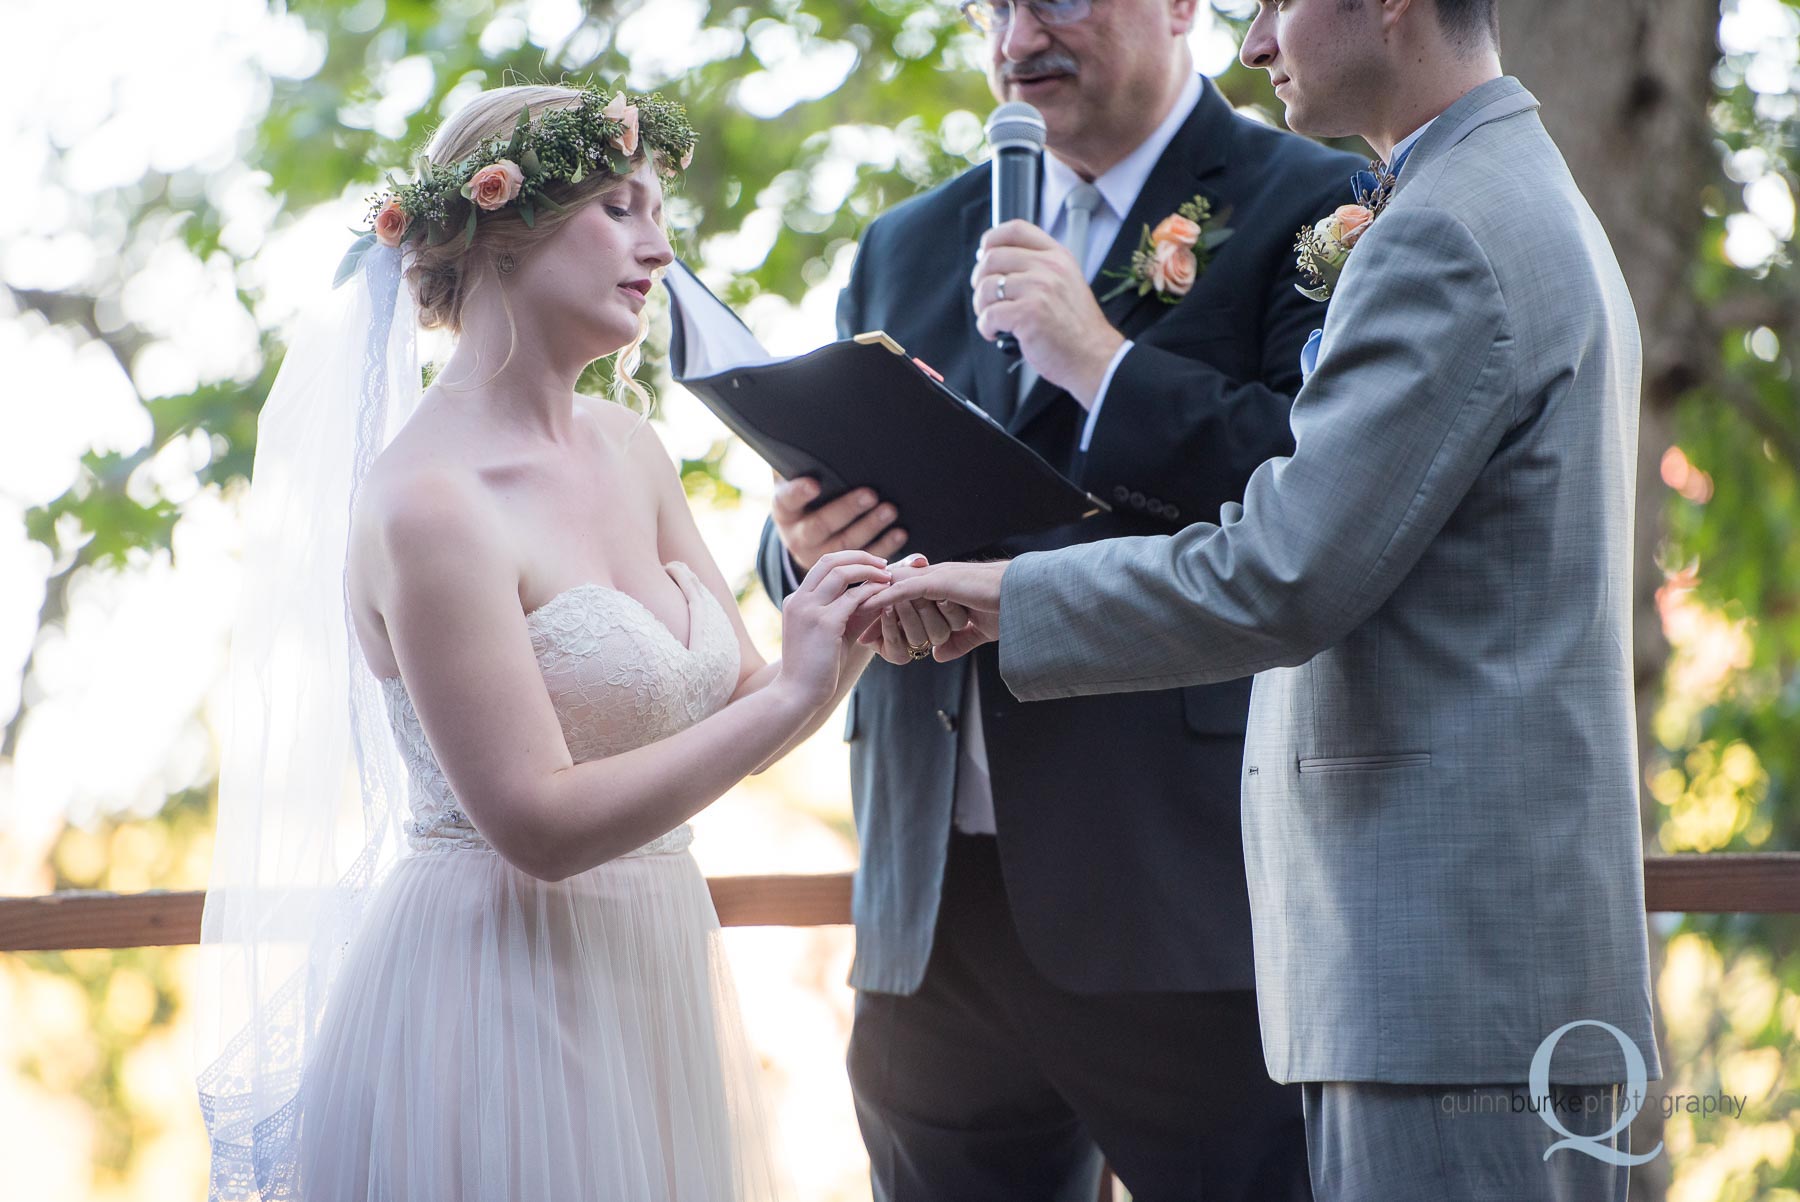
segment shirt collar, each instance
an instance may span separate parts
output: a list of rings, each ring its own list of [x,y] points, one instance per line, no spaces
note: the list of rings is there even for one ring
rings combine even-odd
[[[1388,163],[1400,162],[1403,170],[1404,165],[1403,157],[1429,129],[1436,119],[1435,116],[1399,142],[1392,151]]]
[[[1189,75],[1182,91],[1159,126],[1127,156],[1093,181],[1112,213],[1120,219],[1129,212],[1159,159],[1198,103],[1202,89],[1201,77],[1198,73]],[[1043,228],[1050,231],[1056,227],[1065,199],[1082,180],[1076,172],[1051,152],[1045,156],[1041,207]]]

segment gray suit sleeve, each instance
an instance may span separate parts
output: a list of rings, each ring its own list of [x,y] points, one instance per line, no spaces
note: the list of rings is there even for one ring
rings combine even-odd
[[[1481,473],[1514,418],[1513,346],[1503,296],[1487,258],[1468,229],[1446,213],[1421,207],[1394,208],[1367,232],[1333,300],[1319,367],[1300,392],[1292,409],[1295,452],[1263,463],[1251,476],[1242,506],[1226,505],[1221,524],[1199,523],[1174,536],[1115,539],[1020,556],[1006,571],[1002,589],[1001,669],[1010,689],[1022,700],[1165,688],[1215,682],[1305,662],[1355,629],[1397,588]]]

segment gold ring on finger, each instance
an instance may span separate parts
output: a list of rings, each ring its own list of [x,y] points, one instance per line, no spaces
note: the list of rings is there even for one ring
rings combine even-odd
[[[917,661],[930,654],[932,647],[931,641],[927,641],[917,645],[907,642],[907,648],[910,660]]]

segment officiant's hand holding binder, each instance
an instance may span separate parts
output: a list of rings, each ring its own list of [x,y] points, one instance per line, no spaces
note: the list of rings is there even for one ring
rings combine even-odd
[[[740,320],[679,261],[663,277],[672,299],[671,373],[785,478],[814,476],[822,487],[815,508],[854,488],[868,487],[898,508],[910,540],[893,558],[918,552],[934,561],[966,557],[1004,539],[1076,521],[1108,507],[1060,475],[1050,464],[921,365],[886,335],[875,331],[787,359],[769,355]]]

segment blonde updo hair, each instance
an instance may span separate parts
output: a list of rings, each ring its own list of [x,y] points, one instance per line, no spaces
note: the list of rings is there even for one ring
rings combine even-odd
[[[498,279],[501,257],[521,258],[578,211],[614,187],[622,178],[602,167],[578,182],[553,184],[545,191],[561,208],[542,206],[535,211],[535,226],[527,226],[513,207],[480,212],[472,244],[459,232],[435,245],[423,239],[407,244],[404,277],[416,302],[421,326],[428,329],[445,329],[460,336],[464,305],[485,280]],[[477,151],[484,141],[510,136],[521,108],[528,105],[533,119],[546,110],[576,107],[583,92],[559,85],[527,84],[490,89],[475,96],[434,132],[426,152],[433,164],[455,163]],[[637,336],[615,354],[613,399],[624,403],[634,398],[646,412],[652,399],[648,390],[634,378],[649,327],[648,309],[641,311]],[[653,153],[645,140],[631,160],[633,168]],[[507,362],[517,345],[516,324],[512,329]],[[513,320],[502,291],[503,308]]]

